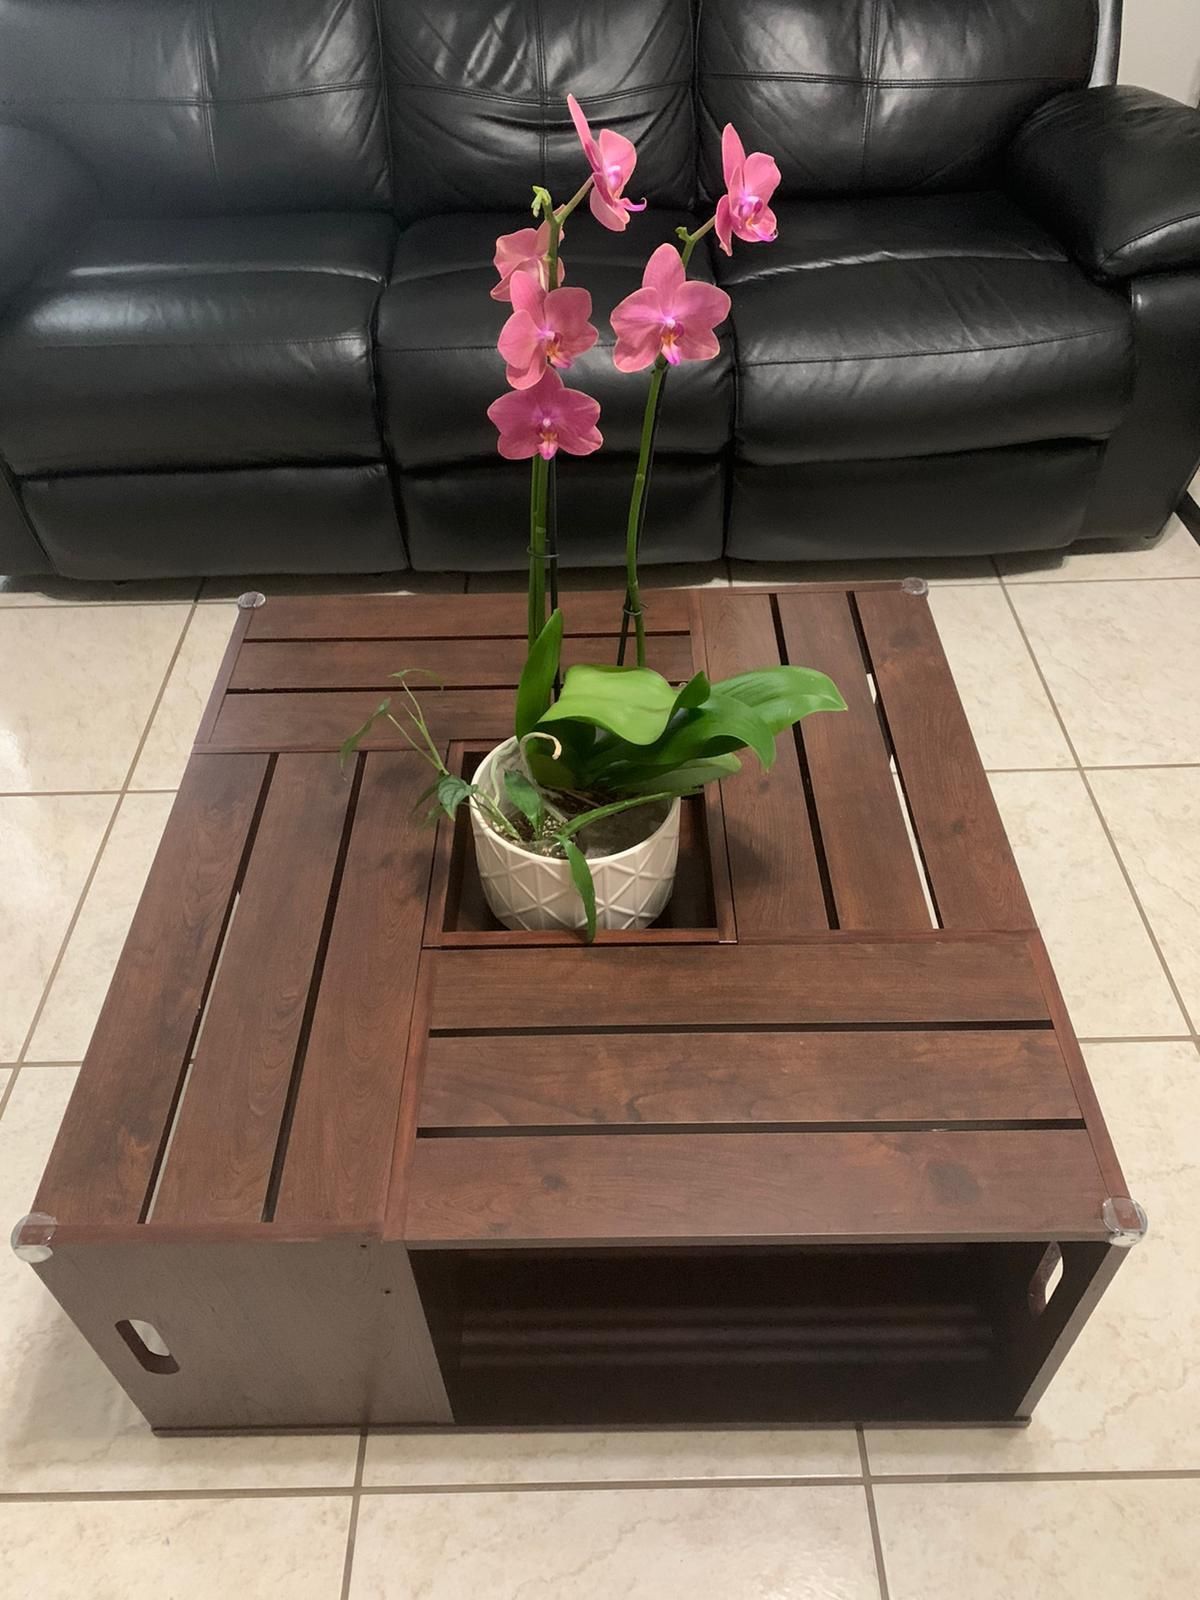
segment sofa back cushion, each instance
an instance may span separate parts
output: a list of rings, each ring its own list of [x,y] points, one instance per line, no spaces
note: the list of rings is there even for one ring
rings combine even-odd
[[[639,159],[629,194],[661,206],[686,206],[696,186],[692,99],[693,19],[689,0],[380,0],[396,213],[405,222],[437,213],[481,210],[527,212],[533,182],[549,188],[556,200],[567,199],[587,175],[565,102],[568,91],[577,96],[594,127],[610,126],[639,144]]]
[[[389,189],[374,0],[0,0],[0,117],[53,132],[89,163],[102,185],[106,210],[121,215],[198,215],[258,211],[387,208]]]
[[[721,189],[720,135],[725,122],[734,122],[748,149],[774,153],[782,170],[781,195],[979,188],[994,183],[1002,150],[1023,118],[1054,93],[1088,82],[1097,47],[1100,0],[703,0],[699,16],[698,53],[702,185],[710,196]]]

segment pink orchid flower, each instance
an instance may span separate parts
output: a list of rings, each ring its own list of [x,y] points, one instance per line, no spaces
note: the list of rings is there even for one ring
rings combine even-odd
[[[660,354],[672,365],[685,361],[710,359],[718,354],[719,342],[713,328],[727,317],[731,303],[728,293],[712,285],[687,279],[681,256],[675,247],[666,242],[653,252],[643,274],[643,285],[618,304],[610,319],[617,338],[613,364],[622,372],[636,372],[652,365]]]
[[[635,203],[623,197],[622,192],[632,175],[636,162],[636,149],[628,139],[612,130],[603,129],[596,140],[581,108],[573,95],[567,95],[567,105],[586,158],[591,168],[593,181],[589,202],[592,213],[601,224],[612,231],[620,232],[626,230],[629,213],[644,210],[647,202]]]
[[[596,425],[600,414],[599,403],[585,394],[567,388],[555,370],[547,368],[531,388],[508,391],[489,406],[487,414],[499,431],[498,452],[507,459],[528,459],[539,453],[546,460],[552,459],[560,448],[569,454],[579,456],[589,455],[601,447],[603,439]]]
[[[549,287],[548,278],[549,222],[544,222],[538,228],[528,227],[497,238],[494,259],[494,266],[501,279],[491,290],[491,298],[504,302],[510,301],[513,279],[519,275],[527,276],[544,289]],[[558,283],[562,283],[565,275],[560,261],[558,265]],[[560,239],[566,231],[560,228]]]
[[[513,309],[500,334],[497,347],[507,363],[506,378],[514,389],[532,388],[548,366],[569,369],[575,357],[592,348],[598,337],[597,329],[588,321],[591,311],[591,294],[583,288],[561,288],[545,292],[530,275],[517,274],[510,280]]]
[[[746,157],[743,144],[732,124],[726,124],[722,137],[723,170],[727,193],[718,200],[714,228],[721,248],[727,255],[732,255],[732,235],[748,242],[771,242],[777,237],[777,221],[768,203],[780,180],[780,171],[773,158],[759,151]]]

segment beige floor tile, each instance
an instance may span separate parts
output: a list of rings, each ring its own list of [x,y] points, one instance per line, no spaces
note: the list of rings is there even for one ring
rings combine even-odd
[[[1194,1600],[1200,1568],[1200,1482],[1133,1482],[994,1483],[878,1486],[876,1504],[891,1600]]]
[[[366,1496],[360,1508],[350,1600],[464,1600],[475,1595],[500,1600],[776,1600],[879,1600],[864,1494],[858,1486],[805,1488],[620,1490]]]
[[[856,1437],[852,1431],[760,1431],[719,1432],[509,1433],[378,1434],[369,1439],[363,1482],[377,1486],[549,1483],[575,1483],[712,1478],[723,1479],[859,1475],[860,1468]]]
[[[290,1600],[338,1600],[343,1569],[349,1514],[349,1499],[312,1497],[297,1499],[209,1499],[64,1503],[51,1506],[28,1503],[0,1505],[0,1546],[5,1552],[4,1592],[16,1600],[214,1600],[219,1596],[284,1597]]]
[[[116,818],[26,1055],[30,1061],[74,1061],[83,1057],[174,798],[172,794],[128,794],[121,800]]]
[[[353,1481],[358,1442],[356,1435],[296,1435],[158,1439],[28,1266],[5,1249],[0,1255],[0,1493],[101,1492],[139,1490],[217,1490],[345,1486]],[[0,1123],[0,1213],[5,1230],[29,1209],[75,1077],[73,1067],[39,1067],[21,1072]],[[0,1595],[8,1593],[0,1576]]]
[[[643,566],[638,578],[643,591],[669,587],[727,587],[729,580],[725,561],[699,563],[673,563]],[[560,581],[563,593],[603,590],[624,591],[626,576],[623,567],[607,567],[564,568]],[[469,574],[468,593],[525,592],[528,574],[524,571]]]
[[[37,576],[24,578],[0,577],[0,607],[38,607],[113,603],[130,604],[173,602],[190,602],[199,590],[200,580],[196,578],[118,582],[75,580],[51,576]]]
[[[1044,935],[1077,1033],[1085,1037],[1176,1035],[1186,1031],[1185,1023],[1081,778],[1076,772],[1010,773],[992,774],[992,787],[1038,922]]]
[[[1200,1228],[1200,1057],[1190,1043],[1157,1043],[1085,1046],[1087,1061],[1133,1196],[1147,1208],[1150,1233],[1129,1255],[1038,1407],[1028,1430],[870,1431],[867,1438],[873,1473],[932,1473],[1200,1469]]]
[[[218,604],[196,607],[130,783],[133,789],[173,789],[180,783],[203,711],[209,698],[238,614],[233,604]]]
[[[1147,580],[1134,582],[1070,583],[1013,586],[1009,591],[1082,765],[1164,764],[1200,761],[1200,601],[1200,584],[1184,580]]]
[[[2,1101],[11,1077],[11,1069],[4,1067],[0,1067],[0,1101]],[[1,1244],[3,1239],[0,1239]]]
[[[1144,550],[1119,550],[1108,544],[1077,546],[1065,551],[1039,552],[997,558],[1002,576],[1008,581],[1019,584],[1087,580],[1125,580],[1151,578],[1200,577],[1200,548],[1177,518],[1172,518],[1159,542]]]
[[[939,633],[985,766],[990,769],[1052,767],[1073,768],[1073,758],[1004,594],[999,586],[939,587],[931,591],[930,602]]]
[[[930,585],[955,584],[998,584],[999,580],[990,557],[947,557],[935,558],[902,557],[873,560],[768,562],[734,560],[729,563],[733,584],[762,584],[784,586],[795,583],[831,582],[850,585],[874,581],[898,581],[908,577],[923,577]]]
[[[1200,1022],[1200,828],[1200,768],[1159,768],[1096,772],[1090,775],[1094,791],[1191,1017],[1194,1026]]]
[[[0,1060],[14,1060],[19,1053],[117,801],[114,795],[0,796]]]
[[[464,593],[466,585],[465,574],[456,572],[432,573],[402,571],[391,573],[364,574],[273,575],[216,577],[204,580],[200,594],[201,601],[232,600],[247,592],[259,591],[267,596],[374,593],[402,594],[406,593],[425,594]]]
[[[14,608],[0,613],[0,791],[116,790],[122,786],[189,614],[187,607],[174,605]]]

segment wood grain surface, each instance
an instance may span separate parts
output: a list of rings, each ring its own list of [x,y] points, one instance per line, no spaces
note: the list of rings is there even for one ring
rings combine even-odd
[[[1106,1191],[1085,1130],[974,1131],[914,1133],[694,1133],[580,1137],[426,1138],[415,1141],[405,1233],[410,1246],[557,1244],[851,1242],[972,1239],[1102,1238],[1100,1207]]]
[[[939,939],[752,946],[545,949],[532,961],[527,952],[509,949],[440,951],[429,955],[436,969],[432,1029],[569,1029],[598,1027],[800,1025],[881,1023],[1036,1022],[1047,1020],[1047,1005],[1023,940],[970,940],[946,936]]]

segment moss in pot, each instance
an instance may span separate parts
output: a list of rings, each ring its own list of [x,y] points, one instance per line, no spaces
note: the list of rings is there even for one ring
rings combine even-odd
[[[642,206],[623,197],[637,161],[633,144],[610,129],[594,137],[579,105],[567,97],[590,174],[570,201],[556,207],[548,191],[535,185],[532,212],[537,224],[497,239],[493,297],[513,307],[497,339],[510,389],[488,408],[503,458],[531,460],[527,655],[517,691],[512,737],[488,754],[472,782],[448,770],[405,669],[393,675],[400,686],[342,746],[344,762],[379,719],[387,719],[434,768],[431,814],[452,817],[468,803],[481,881],[493,913],[509,928],[582,928],[590,941],[599,928],[641,928],[659,916],[670,895],[677,860],[680,800],[740,770],[742,750],[771,767],[777,737],[810,713],[846,708],[832,680],[812,669],[777,664],[711,684],[703,671],[677,686],[649,667],[637,566],[658,420],[668,373],[681,362],[712,360],[721,348],[714,328],[729,315],[729,295],[686,270],[698,242],[714,230],[721,249],[731,254],[733,238],[760,245],[776,237],[769,199],[780,178],[774,159],[760,152],[747,156],[731,125],[722,137],[726,189],[709,221],[652,252],[639,287],[612,310],[614,366],[623,373],[651,372],[626,526],[626,589],[614,664],[575,664],[560,674],[564,621],[557,599],[556,456],[590,454],[602,447],[597,401],[565,386],[558,372],[597,342],[588,291],[564,286],[560,246],[566,221],[586,197],[596,222],[619,233]],[[637,664],[624,664],[631,632]]]

